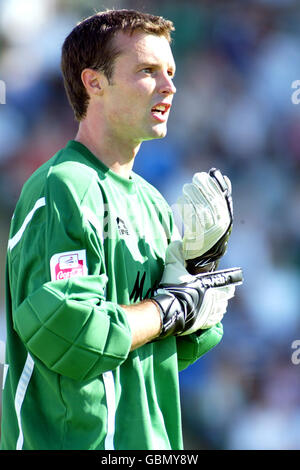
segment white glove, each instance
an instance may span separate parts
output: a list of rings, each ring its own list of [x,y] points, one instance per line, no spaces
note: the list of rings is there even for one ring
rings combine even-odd
[[[220,287],[208,288],[205,293],[203,302],[201,306],[199,314],[193,326],[189,329],[181,334],[181,336],[187,335],[192,333],[201,329],[207,329],[213,326],[222,321],[224,316],[227,311],[228,303],[229,299],[233,298],[235,293],[235,285],[230,285]]]
[[[194,278],[186,269],[184,264],[183,249],[183,244],[182,240],[175,240],[170,243],[167,248],[166,253],[165,263],[165,267],[161,281],[161,285],[167,285],[180,284],[186,282],[191,282]]]
[[[181,334],[184,335],[192,333],[200,329],[206,329],[216,324],[222,320],[226,312],[228,304],[228,300],[234,296],[236,281],[232,281],[233,283],[224,284],[220,287],[211,286],[206,289],[202,303],[196,321],[190,329]],[[166,254],[165,267],[159,290],[157,292],[160,294],[164,293],[164,286],[176,285],[191,282],[198,276],[193,276],[189,274],[184,265],[183,250],[183,245],[181,240],[177,240],[170,243],[167,249]],[[212,278],[220,273],[232,270],[224,270],[214,273],[208,273]],[[240,284],[241,280],[237,283]]]
[[[204,265],[212,260],[216,260],[225,253],[227,241],[231,230],[233,217],[231,191],[231,182],[227,176],[223,176],[219,170],[211,169],[208,173],[204,172],[196,173],[193,177],[192,183],[183,185],[183,193],[177,202],[177,207],[182,219],[184,225],[183,248],[183,256],[185,261],[197,259],[198,263],[201,257],[207,261],[199,265]],[[215,245],[220,241],[220,246]]]

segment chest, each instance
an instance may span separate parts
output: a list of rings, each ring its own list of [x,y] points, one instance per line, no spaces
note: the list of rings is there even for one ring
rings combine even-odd
[[[168,232],[165,227],[164,217],[159,208],[154,205],[140,201],[137,195],[133,197],[119,200],[118,203],[107,203],[104,215],[104,241],[107,272],[109,281],[108,286],[109,294],[115,301],[130,303],[142,300],[150,295],[151,289],[155,288],[161,277],[163,269],[165,253],[168,242]]]

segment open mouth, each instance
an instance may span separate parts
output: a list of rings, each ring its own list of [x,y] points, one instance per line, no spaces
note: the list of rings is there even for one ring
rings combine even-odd
[[[162,116],[170,109],[171,105],[167,103],[158,103],[158,104],[152,107],[151,112],[154,113],[158,113]]]
[[[171,104],[167,103],[159,103],[155,105],[154,105],[151,110],[152,117],[156,120],[160,122],[164,122],[167,120],[168,116],[168,112],[171,106]]]

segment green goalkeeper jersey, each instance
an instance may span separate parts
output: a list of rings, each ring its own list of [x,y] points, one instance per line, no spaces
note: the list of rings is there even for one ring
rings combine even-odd
[[[178,372],[192,363],[221,340],[222,334],[221,324],[203,333],[151,342],[131,352],[131,331],[122,305],[130,305],[150,296],[160,281],[163,270],[166,247],[175,235],[171,210],[159,192],[133,171],[130,179],[124,179],[106,167],[82,144],[71,140],[65,147],[33,174],[24,186],[12,220],[8,246],[6,278],[7,324],[7,340],[2,412],[1,449],[118,449],[182,449],[182,440]]]

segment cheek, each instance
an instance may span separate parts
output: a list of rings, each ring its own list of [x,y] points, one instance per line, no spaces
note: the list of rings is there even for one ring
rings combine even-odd
[[[120,101],[118,105],[114,109],[112,117],[113,117],[114,121],[123,122],[130,124],[136,124],[136,122],[141,120],[149,108],[149,104],[147,108],[145,103],[137,96],[131,96],[127,95],[125,100]]]
[[[115,109],[111,112],[110,116],[110,120],[114,125],[127,126],[131,126],[136,125],[136,122],[140,120],[140,115],[138,114],[138,110],[139,109],[135,108],[134,104],[128,104],[122,103]]]
[[[132,85],[127,84],[120,89],[114,95],[110,103],[110,118],[113,123],[126,123],[130,125],[137,125],[137,123],[146,118],[150,111],[151,103],[151,94],[152,90],[143,83],[139,82]]]

